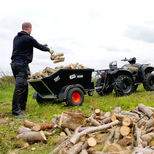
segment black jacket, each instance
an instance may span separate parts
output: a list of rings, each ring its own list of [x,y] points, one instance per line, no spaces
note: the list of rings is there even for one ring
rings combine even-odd
[[[23,31],[19,32],[15,37],[13,41],[13,50],[11,59],[13,60],[13,59],[17,58],[22,60],[26,60],[28,63],[32,62],[33,56],[33,47],[34,47],[43,51],[49,51],[49,48],[46,47],[37,42],[34,38],[27,33]]]

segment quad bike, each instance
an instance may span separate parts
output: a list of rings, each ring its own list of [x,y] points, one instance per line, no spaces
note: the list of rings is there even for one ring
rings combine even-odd
[[[109,65],[109,69],[103,70],[97,70],[97,76],[99,76],[98,80],[96,82],[96,86],[95,88],[97,93],[102,96],[110,94],[114,90],[117,96],[120,96],[129,95],[135,91],[136,91],[137,88],[139,84],[143,84],[144,87],[146,91],[154,91],[154,67],[153,67],[148,64],[140,64],[136,63],[136,58],[135,57],[128,59],[126,58],[121,61],[127,61],[130,63],[125,65],[120,68],[117,67],[117,62],[115,61],[110,63]]]

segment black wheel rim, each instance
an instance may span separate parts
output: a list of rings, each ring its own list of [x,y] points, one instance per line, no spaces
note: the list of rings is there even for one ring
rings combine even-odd
[[[151,86],[154,86],[154,78],[152,78],[149,82],[150,87]]]
[[[128,79],[124,79],[122,83],[121,82],[121,86],[122,90],[126,93],[129,92],[132,86],[132,82]]]

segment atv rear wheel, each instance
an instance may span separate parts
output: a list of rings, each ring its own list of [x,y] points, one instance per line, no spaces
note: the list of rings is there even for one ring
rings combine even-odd
[[[74,106],[81,105],[83,103],[84,99],[84,95],[83,91],[79,88],[73,88],[69,90],[67,96],[67,101],[66,99],[67,105]]]
[[[133,91],[134,84],[132,78],[130,76],[126,75],[121,75],[119,76],[118,76],[115,82],[115,85],[114,90],[117,96],[121,96],[130,95]]]
[[[145,78],[145,81],[143,83],[144,89],[147,91],[154,91],[154,74],[152,73],[148,73]]]
[[[96,91],[100,96],[109,95],[111,92],[112,94],[113,88],[113,87],[114,86],[110,85],[106,88],[107,87],[103,87],[103,82],[104,82],[102,78],[98,79],[96,83],[96,87],[101,87],[102,85],[102,88],[98,89],[96,89]]]

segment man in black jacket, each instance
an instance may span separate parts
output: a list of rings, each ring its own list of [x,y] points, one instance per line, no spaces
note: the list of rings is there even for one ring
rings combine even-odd
[[[53,54],[53,50],[50,48],[37,42],[32,36],[30,36],[32,30],[32,26],[31,23],[27,22],[26,22],[22,24],[22,31],[18,33],[15,37],[13,41],[13,50],[11,60],[12,60],[11,65],[12,70],[14,77],[16,81],[15,88],[13,96],[12,107],[12,115],[14,116],[25,117],[27,116],[22,114],[22,110],[26,110],[26,106],[28,93],[28,84],[27,82],[28,76],[30,73],[28,64],[32,62],[33,58],[33,47],[34,47],[43,51],[47,51],[52,54]]]

